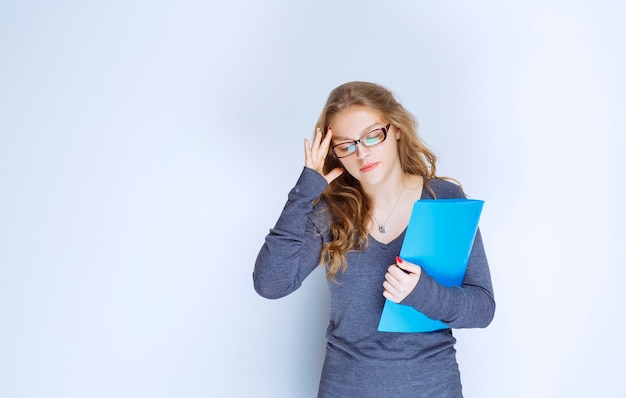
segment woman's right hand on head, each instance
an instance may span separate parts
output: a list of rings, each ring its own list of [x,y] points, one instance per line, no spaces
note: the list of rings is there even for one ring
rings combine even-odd
[[[332,134],[332,130],[329,128],[326,135],[322,141],[322,132],[318,127],[312,144],[310,144],[309,140],[305,138],[304,140],[305,158],[305,166],[320,173],[325,178],[329,184],[345,171],[341,168],[336,168],[332,170],[327,174],[324,174],[323,169],[331,142]]]

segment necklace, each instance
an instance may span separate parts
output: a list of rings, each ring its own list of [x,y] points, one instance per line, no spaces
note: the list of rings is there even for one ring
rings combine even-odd
[[[394,211],[405,189],[404,185],[398,197],[395,202],[393,207],[391,211],[384,222],[384,223],[381,224],[372,213],[372,218],[373,216],[374,220],[378,225],[378,229],[380,233],[386,233],[387,231],[386,225]]]

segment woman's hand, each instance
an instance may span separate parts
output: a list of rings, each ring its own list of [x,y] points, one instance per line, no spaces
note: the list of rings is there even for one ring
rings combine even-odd
[[[416,286],[420,278],[422,269],[421,267],[403,260],[396,256],[396,264],[389,266],[388,271],[385,276],[385,281],[383,284],[384,289],[383,296],[388,299],[396,303],[399,303],[411,293]]]
[[[307,138],[304,139],[305,159],[305,166],[316,171],[326,179],[328,184],[329,184],[345,171],[341,168],[336,168],[330,171],[328,174],[324,175],[323,170],[326,157],[330,146],[332,135],[332,130],[329,128],[323,141],[321,137],[322,133],[318,127],[314,139],[312,146]]]

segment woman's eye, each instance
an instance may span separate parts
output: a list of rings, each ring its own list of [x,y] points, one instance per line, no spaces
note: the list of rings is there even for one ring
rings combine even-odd
[[[341,151],[346,153],[353,152],[355,149],[355,145],[353,144],[347,144],[349,145],[341,146],[340,147]]]
[[[376,144],[378,141],[378,137],[374,136],[376,137],[367,137],[364,141],[365,144],[369,146],[370,145]]]

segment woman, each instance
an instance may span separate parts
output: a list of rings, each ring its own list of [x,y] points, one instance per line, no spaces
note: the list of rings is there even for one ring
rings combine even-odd
[[[412,264],[398,257],[414,202],[419,199],[456,198],[465,196],[458,185],[436,176],[436,157],[417,136],[415,118],[383,86],[365,82],[352,82],[341,85],[332,91],[318,121],[312,143],[305,139],[305,167],[275,226],[268,235],[256,261],[253,277],[256,291],[266,298],[279,298],[295,291],[319,263],[325,266],[331,298],[330,322],[327,331],[327,349],[319,387],[318,397],[462,397],[462,390],[454,346],[455,340],[450,329],[426,333],[390,333],[377,330],[385,299],[412,306],[431,318],[440,320],[451,328],[485,327],[492,321],[495,307],[489,270],[479,230],[476,236],[462,287],[449,288],[439,284],[416,264]]]

